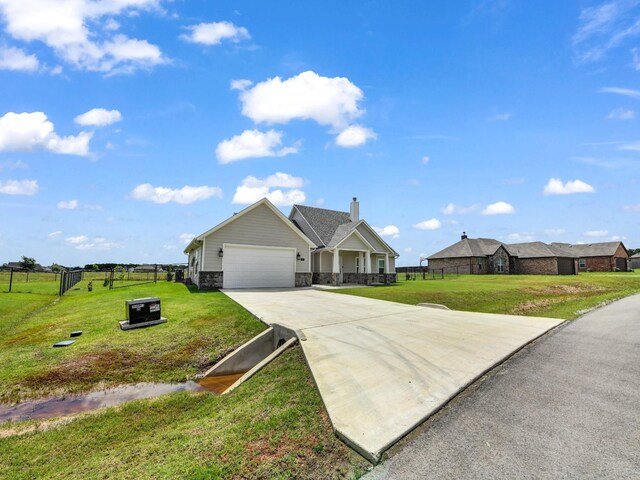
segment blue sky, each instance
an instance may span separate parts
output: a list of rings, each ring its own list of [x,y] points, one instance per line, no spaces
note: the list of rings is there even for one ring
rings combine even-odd
[[[0,0],[0,263],[30,256],[41,262],[77,265],[96,262],[183,262],[186,242],[266,194],[287,214],[293,202],[347,211],[351,197],[358,196],[361,214],[401,255],[399,265],[411,265],[457,240],[463,230],[471,237],[490,237],[512,243],[531,240],[577,242],[623,240],[628,248],[640,247],[640,1],[529,2],[513,0],[441,2],[307,2],[115,0]]]

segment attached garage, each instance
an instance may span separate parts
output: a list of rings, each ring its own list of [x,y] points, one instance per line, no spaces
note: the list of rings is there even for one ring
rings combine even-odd
[[[230,244],[224,244],[223,249],[222,269],[224,273],[223,280],[223,288],[262,288],[295,287],[296,248]]]
[[[296,226],[265,198],[230,217],[226,220],[192,240],[185,251],[189,256],[189,280],[201,289],[228,288],[283,288],[311,286],[312,279],[311,266],[311,250],[317,246],[301,232]]]

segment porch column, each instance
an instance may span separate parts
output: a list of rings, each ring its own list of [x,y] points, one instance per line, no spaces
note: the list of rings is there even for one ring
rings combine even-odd
[[[366,259],[366,273],[370,274],[371,272],[372,274],[371,267],[371,253],[372,252],[368,251],[365,253]]]
[[[339,250],[335,249],[333,253],[333,268],[332,273],[340,273],[339,260]]]
[[[389,264],[389,254],[387,253],[385,253],[385,273],[390,273]]]
[[[365,271],[364,256],[364,252],[358,252],[358,256],[359,272],[357,273],[366,273]]]

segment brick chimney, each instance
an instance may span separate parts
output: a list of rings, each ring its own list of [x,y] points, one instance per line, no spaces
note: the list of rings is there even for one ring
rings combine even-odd
[[[350,205],[350,218],[352,222],[358,222],[359,220],[359,202],[358,202],[356,197],[353,197],[352,201]]]
[[[467,239],[468,237],[466,233],[467,232],[463,232],[461,236],[461,240]]]

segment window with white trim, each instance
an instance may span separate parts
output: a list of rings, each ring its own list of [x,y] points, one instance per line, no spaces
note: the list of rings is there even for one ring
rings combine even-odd
[[[496,268],[498,273],[504,273],[504,262],[502,257],[498,257]]]
[[[579,268],[586,268],[586,259],[582,258],[580,258],[578,262],[579,264]]]

